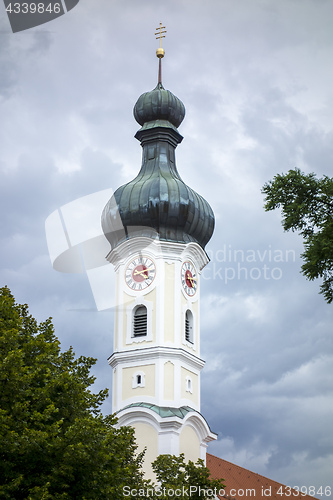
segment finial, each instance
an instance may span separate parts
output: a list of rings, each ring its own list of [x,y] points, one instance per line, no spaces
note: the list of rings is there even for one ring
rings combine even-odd
[[[161,46],[161,39],[166,37],[165,36],[166,31],[167,32],[164,25],[163,27],[161,22],[160,21],[160,25],[157,29],[156,27],[156,31],[155,35],[157,40],[159,37],[160,43],[160,47],[156,50],[156,54],[159,60],[159,68],[158,81],[158,85],[162,87],[162,79],[161,72],[162,74],[161,67],[161,59],[164,57],[165,53],[164,49]]]
[[[165,52],[163,48],[161,46],[161,39],[164,38],[165,38],[165,33],[167,32],[164,25],[163,27],[161,22],[160,25],[157,29],[156,27],[156,34],[155,32],[156,39],[160,38],[160,45],[158,49],[156,50],[156,54],[158,58],[163,58],[165,54]]]

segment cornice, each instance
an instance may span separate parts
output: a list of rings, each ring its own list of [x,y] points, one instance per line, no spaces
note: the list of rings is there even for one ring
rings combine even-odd
[[[207,254],[198,243],[192,242],[186,244],[168,241],[160,240],[156,232],[151,228],[144,228],[135,228],[135,231],[141,230],[141,234],[149,229],[151,232],[151,237],[141,236],[131,237],[114,248],[106,257],[109,262],[115,266],[116,271],[121,264],[124,264],[129,257],[146,251],[152,254],[155,258],[159,258],[183,261],[188,259],[192,261],[200,271],[207,265],[210,260]]]
[[[139,140],[142,146],[148,143],[154,142],[165,141],[175,148],[183,139],[183,138],[176,128],[169,122],[164,120],[156,120],[150,123],[152,125],[146,124],[135,134],[135,138]]]
[[[111,367],[114,368],[120,363],[134,363],[138,361],[155,361],[158,359],[165,359],[166,361],[179,360],[185,361],[193,368],[199,370],[203,368],[205,361],[190,353],[181,348],[177,348],[157,346],[156,347],[142,348],[123,351],[115,352],[108,358],[108,362]]]
[[[217,434],[212,431],[211,430],[206,420],[201,413],[195,410],[191,411],[183,418],[181,418],[175,415],[166,417],[163,417],[153,410],[143,406],[137,406],[131,405],[117,411],[118,425],[132,425],[137,421],[147,421],[147,423],[157,423],[160,430],[159,433],[168,432],[172,429],[178,433],[180,433],[183,425],[189,425],[195,428],[198,432],[201,440],[206,443],[217,439]]]

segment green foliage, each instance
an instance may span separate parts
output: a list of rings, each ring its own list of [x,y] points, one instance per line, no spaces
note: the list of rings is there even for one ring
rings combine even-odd
[[[138,498],[177,499],[189,498],[189,491],[193,500],[214,498],[214,492],[225,488],[221,480],[212,480],[208,469],[204,466],[203,461],[185,463],[184,456],[160,455],[153,464],[153,469],[156,474],[158,486],[144,480],[141,470],[143,453],[137,455],[133,429],[127,427],[115,428],[116,418],[112,416],[103,417],[99,408],[107,396],[107,389],[95,394],[89,390],[95,379],[89,373],[96,359],[81,356],[76,360],[72,348],[62,353],[50,319],[38,325],[35,319],[29,314],[27,305],[17,305],[8,287],[0,288],[0,500],[59,500],[78,499],[83,500],[102,499],[123,500],[126,496],[134,500]]]
[[[191,461],[185,464],[184,453],[179,456],[165,455],[161,455],[153,462],[152,466],[159,484],[158,489],[156,489],[156,497],[151,498],[168,499],[185,499],[190,497],[192,500],[211,499],[215,498],[217,492],[224,489],[223,479],[210,479],[210,474],[209,469],[205,467],[202,460],[198,460],[196,464]]]
[[[17,305],[11,293],[6,286],[0,290],[0,486],[0,499],[11,500],[27,499],[31,500],[50,499],[93,499],[102,498],[123,499],[122,489],[124,485],[136,486],[142,483],[141,465],[143,458],[142,454],[135,456],[136,446],[132,429],[125,427],[115,429],[115,416],[102,417],[100,406],[107,396],[107,389],[95,394],[88,388],[95,382],[89,371],[97,360],[82,356],[76,359],[72,348],[62,353],[50,319],[38,325],[35,319],[29,314],[27,305]]]
[[[333,179],[326,176],[320,179],[316,178],[315,174],[304,174],[298,168],[283,175],[276,175],[273,180],[265,184],[262,191],[266,196],[265,201],[265,210],[270,211],[281,206],[282,212],[282,225],[285,231],[298,231],[303,236],[305,252],[300,256],[303,258],[302,273],[310,280],[317,278],[322,278],[321,292],[329,304],[333,301]]]

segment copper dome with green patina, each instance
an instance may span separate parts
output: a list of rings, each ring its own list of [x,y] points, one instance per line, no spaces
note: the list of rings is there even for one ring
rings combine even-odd
[[[125,240],[139,235],[150,236],[152,231],[157,233],[160,240],[181,243],[197,242],[203,249],[211,237],[214,229],[214,214],[209,204],[205,199],[184,183],[177,170],[175,159],[175,149],[183,138],[177,130],[185,115],[185,107],[181,101],[159,83],[155,89],[140,96],[134,107],[134,116],[138,122],[142,126],[135,136],[141,143],[143,149],[141,169],[136,177],[131,181],[118,188],[104,209],[102,216],[102,224],[103,230],[111,245],[111,250]],[[123,228],[119,228],[120,220]]]
[[[185,115],[185,107],[181,100],[168,90],[165,89],[160,82],[154,90],[142,94],[138,99],[134,107],[133,113],[136,120],[140,125],[157,120],[166,120],[177,128],[179,127],[183,120]]]

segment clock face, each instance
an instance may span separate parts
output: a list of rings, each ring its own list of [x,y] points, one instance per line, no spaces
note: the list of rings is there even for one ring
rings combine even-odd
[[[198,284],[196,271],[193,265],[189,262],[185,262],[182,264],[181,273],[181,279],[183,288],[187,295],[192,296],[196,293]]]
[[[156,268],[154,262],[148,257],[141,256],[132,260],[128,265],[125,271],[125,279],[126,283],[132,290],[139,291],[143,290],[149,286],[153,281],[155,277],[156,272]]]

